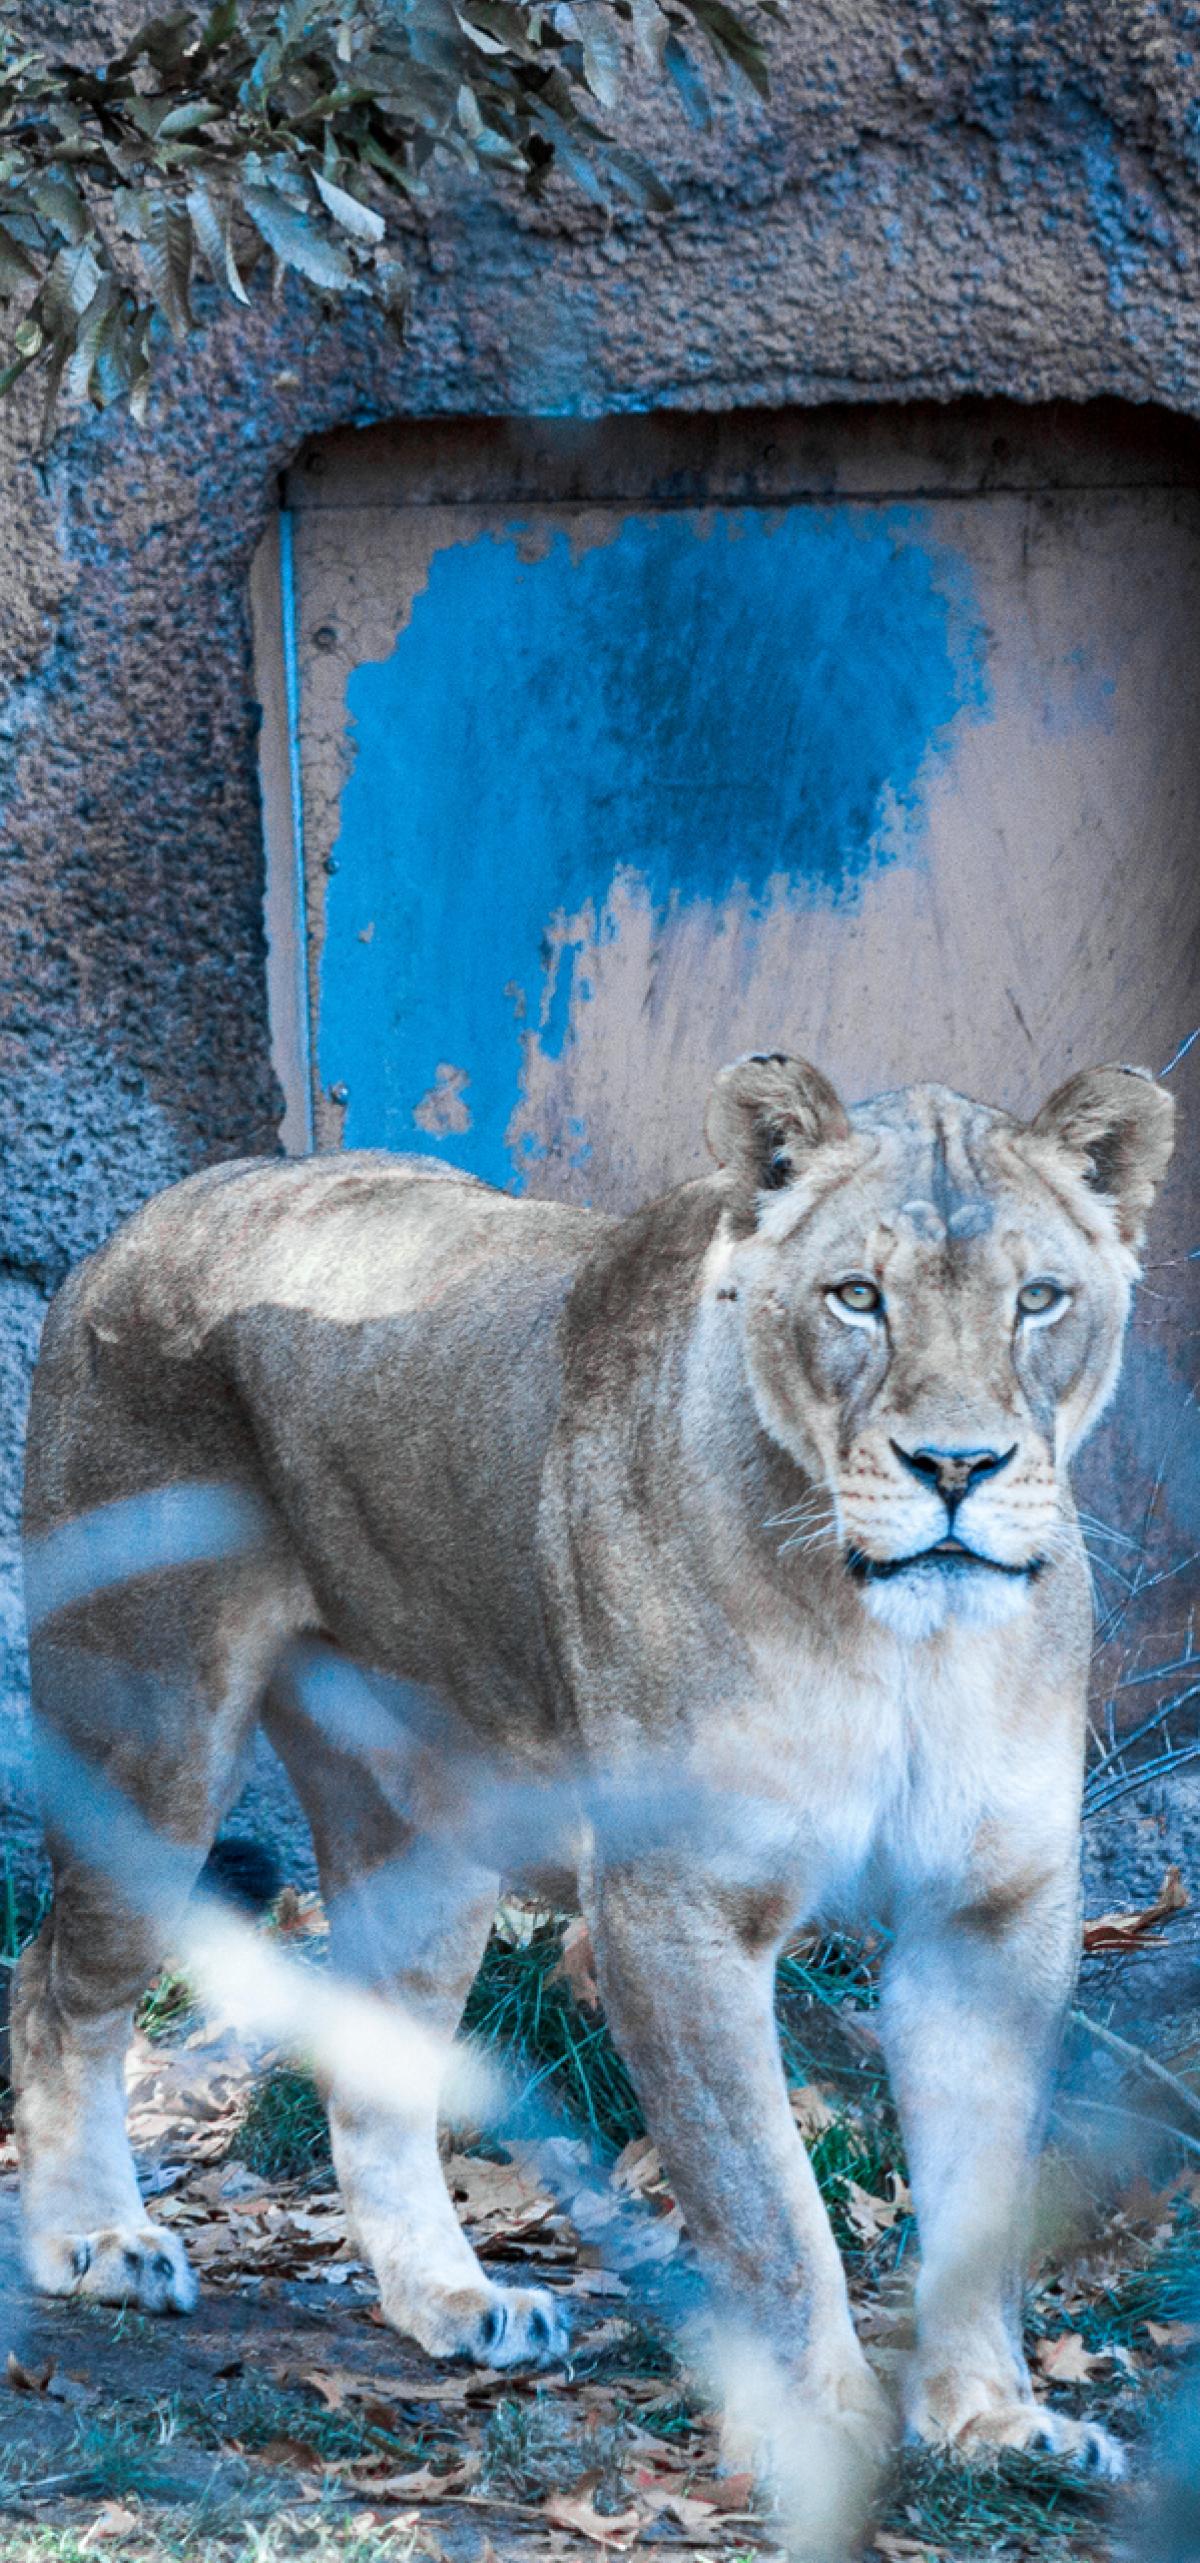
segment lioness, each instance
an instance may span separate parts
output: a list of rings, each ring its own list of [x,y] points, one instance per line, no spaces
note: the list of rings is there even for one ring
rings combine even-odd
[[[1079,1812],[1091,1590],[1066,1467],[1115,1385],[1143,1221],[1170,1154],[1172,1101],[1144,1072],[1111,1066],[1071,1078],[1029,1125],[931,1086],[846,1108],[815,1068],[776,1053],[741,1060],[718,1075],[705,1124],[716,1169],[624,1219],[502,1194],[428,1161],[368,1153],[222,1166],[156,1198],[65,1286],[50,1315],[33,1398],[28,1471],[37,1713],[46,1731],[175,1846],[178,1897],[202,1864],[259,1716],[278,1737],[309,1815],[340,1960],[444,2031],[456,2024],[488,1932],[502,1858],[459,1847],[427,1717],[409,1759],[409,1802],[295,1702],[289,1664],[306,1636],[445,1705],[448,1730],[508,1774],[671,1771],[685,1813],[648,1845],[595,1830],[579,1861],[605,2002],[717,2303],[833,2428],[878,2432],[883,2400],[854,2334],[839,2255],[788,2105],[772,2017],[775,1954],[799,1916],[883,1917],[893,1934],[881,2020],[920,2224],[919,2335],[904,2393],[910,2431],[955,2447],[1042,2445],[1113,2472],[1121,2456],[1101,2431],[1035,2404],[1020,2343],[1021,2256],[1038,2137],[1079,1939]],[[131,2008],[175,1919],[55,1807],[49,1809],[55,1905],[19,1970],[15,2028],[26,2253],[39,2288],[184,2311],[195,2294],[179,2239],[147,2221],[123,2127],[122,2063]],[[494,2285],[462,2236],[439,2171],[434,2109],[369,2104],[333,2085],[329,2108],[338,2179],[391,2322],[433,2352],[502,2364],[558,2354],[564,2333],[550,2294]],[[92,1576],[57,1571],[79,1529],[99,1544],[162,1488],[234,1489],[255,1534],[165,1565],[136,1553]],[[402,1884],[394,1950],[361,1927],[364,1889],[381,1873]],[[718,1852],[697,1849],[685,1815],[689,1784],[727,1810]]]

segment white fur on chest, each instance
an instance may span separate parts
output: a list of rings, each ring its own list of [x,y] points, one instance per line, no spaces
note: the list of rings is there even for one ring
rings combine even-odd
[[[956,1901],[978,1875],[984,1843],[992,1860],[999,1844],[1020,1861],[1061,1850],[1077,1822],[1078,1753],[1071,1721],[1050,1705],[1039,1719],[1036,1706],[1014,1698],[1012,1646],[1005,1633],[963,1629],[934,1648],[882,1640],[872,1668],[824,1676],[784,1647],[766,1642],[754,1648],[758,1693],[729,1714],[718,1740],[716,1762],[724,1781],[757,1801],[794,1881],[798,1913],[865,1919],[917,1894]]]

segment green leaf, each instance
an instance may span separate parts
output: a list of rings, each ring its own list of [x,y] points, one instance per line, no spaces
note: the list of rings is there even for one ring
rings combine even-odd
[[[144,426],[147,417],[151,376],[151,366],[147,342],[151,316],[145,312],[140,312],[130,332],[130,345],[134,374],[133,387],[129,395],[129,412],[139,426]]]
[[[670,33],[669,21],[658,0],[630,0],[631,17],[635,41],[641,59],[655,72],[662,73],[664,49]]]
[[[69,243],[77,246],[86,236],[90,228],[87,213],[77,188],[71,180],[58,173],[51,172],[32,179],[28,191],[40,215],[63,234]]]
[[[585,195],[598,205],[608,206],[608,194],[595,163],[579,140],[570,122],[547,105],[544,94],[537,102],[537,122],[553,148],[555,159],[569,174]]]
[[[190,8],[157,15],[145,24],[126,53],[125,61],[135,62],[144,55],[159,71],[170,71],[176,68],[195,34],[193,15]]]
[[[380,215],[346,190],[330,180],[319,169],[313,172],[316,187],[327,209],[339,225],[353,237],[370,245],[378,245],[385,238],[386,224]]]
[[[493,35],[462,12],[457,12],[458,24],[466,38],[483,54],[495,57],[502,57],[508,49],[503,38]]]
[[[196,178],[186,200],[196,242],[215,280],[226,284],[231,295],[244,306],[249,304],[249,298],[237,267],[231,236],[231,213],[228,201],[215,196],[206,180]]]
[[[607,145],[604,152],[604,164],[628,199],[641,209],[667,213],[673,209],[675,200],[670,189],[642,157],[623,147]]]
[[[206,57],[218,51],[237,30],[240,0],[217,0],[204,27],[200,40],[200,50]]]
[[[25,283],[36,280],[39,271],[20,243],[4,225],[0,223],[0,296],[5,298]]]
[[[782,0],[194,0],[190,8],[164,1],[124,51],[92,64],[48,58],[3,29],[19,11],[0,1],[0,302],[29,287],[36,353],[16,345],[4,381],[33,361],[45,367],[49,420],[62,376],[101,405],[125,397],[139,419],[146,415],[156,315],[163,314],[178,339],[192,326],[191,279],[194,258],[243,305],[251,278],[269,256],[323,293],[360,292],[398,323],[407,302],[404,266],[388,251],[388,202],[429,198],[432,173],[457,160],[476,174],[503,167],[535,190],[553,164],[595,203],[666,209],[671,199],[653,170],[603,129],[619,104],[627,50],[673,83],[693,124],[710,122],[698,40],[763,94],[767,81],[760,31],[780,14]],[[142,263],[129,281],[112,267],[108,243],[121,223],[130,222]],[[249,222],[234,256],[232,223],[243,207]]]
[[[146,266],[154,298],[167,320],[175,341],[182,341],[195,325],[190,300],[193,242],[191,223],[186,210],[148,189],[139,192],[135,201]]]
[[[37,440],[39,452],[45,453],[50,441],[64,369],[71,353],[73,337],[70,327],[47,333],[51,351],[45,380],[42,410]]]
[[[89,389],[94,361],[104,325],[110,311],[116,283],[112,276],[102,274],[91,301],[77,323],[74,346],[66,368],[65,381],[68,392],[73,398],[82,399]]]
[[[610,110],[617,104],[620,91],[622,60],[619,32],[604,0],[573,0],[573,16],[579,32],[583,53],[584,75],[588,89],[600,105]]]
[[[683,0],[719,57],[730,62],[765,100],[770,94],[769,77],[762,45],[724,0]]]
[[[102,410],[123,397],[128,397],[133,388],[134,372],[127,319],[119,306],[105,315],[98,332],[92,354],[92,364],[87,389],[95,405]]]
[[[0,371],[0,398],[7,394],[26,371],[33,360],[35,350],[29,353],[19,355]]]
[[[430,191],[424,181],[416,172],[408,170],[391,154],[385,151],[369,134],[361,145],[361,157],[367,165],[378,170],[406,195],[418,200],[427,199]]]
[[[272,188],[261,184],[243,185],[242,200],[256,228],[281,264],[294,269],[324,290],[343,291],[355,281],[355,271],[345,251],[319,231],[311,217],[297,210]]]
[[[47,274],[38,302],[38,316],[48,337],[57,339],[68,330],[73,341],[75,325],[90,303],[100,280],[101,268],[91,241],[76,246],[65,247],[57,253]]]
[[[220,118],[226,112],[220,103],[195,100],[170,108],[157,125],[157,140],[194,132]]]
[[[667,38],[662,55],[663,68],[673,82],[689,122],[698,130],[709,130],[712,121],[711,108],[703,78],[692,58],[673,31]]]

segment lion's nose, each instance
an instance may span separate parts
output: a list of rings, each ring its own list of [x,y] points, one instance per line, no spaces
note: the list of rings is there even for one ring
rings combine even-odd
[[[1001,1470],[1015,1456],[1016,1444],[1003,1452],[987,1449],[963,1450],[926,1446],[910,1451],[893,1441],[892,1448],[905,1467],[922,1481],[936,1488],[951,1514],[976,1485]]]

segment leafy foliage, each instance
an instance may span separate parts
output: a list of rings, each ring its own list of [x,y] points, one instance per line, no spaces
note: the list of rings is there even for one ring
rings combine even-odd
[[[538,193],[556,167],[594,201],[665,209],[669,192],[641,159],[613,140],[602,121],[618,103],[628,65],[638,59],[672,83],[691,122],[705,124],[711,112],[697,45],[764,95],[768,84],[758,18],[779,16],[784,0],[749,0],[755,21],[728,0],[282,0],[218,0],[208,13],[181,7],[152,18],[125,50],[97,66],[46,58],[0,28],[0,304],[10,330],[0,392],[34,366],[45,374],[43,438],[50,433],[60,390],[103,407],[122,399],[144,420],[156,344],[194,329],[197,278],[244,305],[256,270],[293,271],[324,300],[364,297],[402,329],[408,293],[402,226],[428,204],[438,169],[455,166]]]

